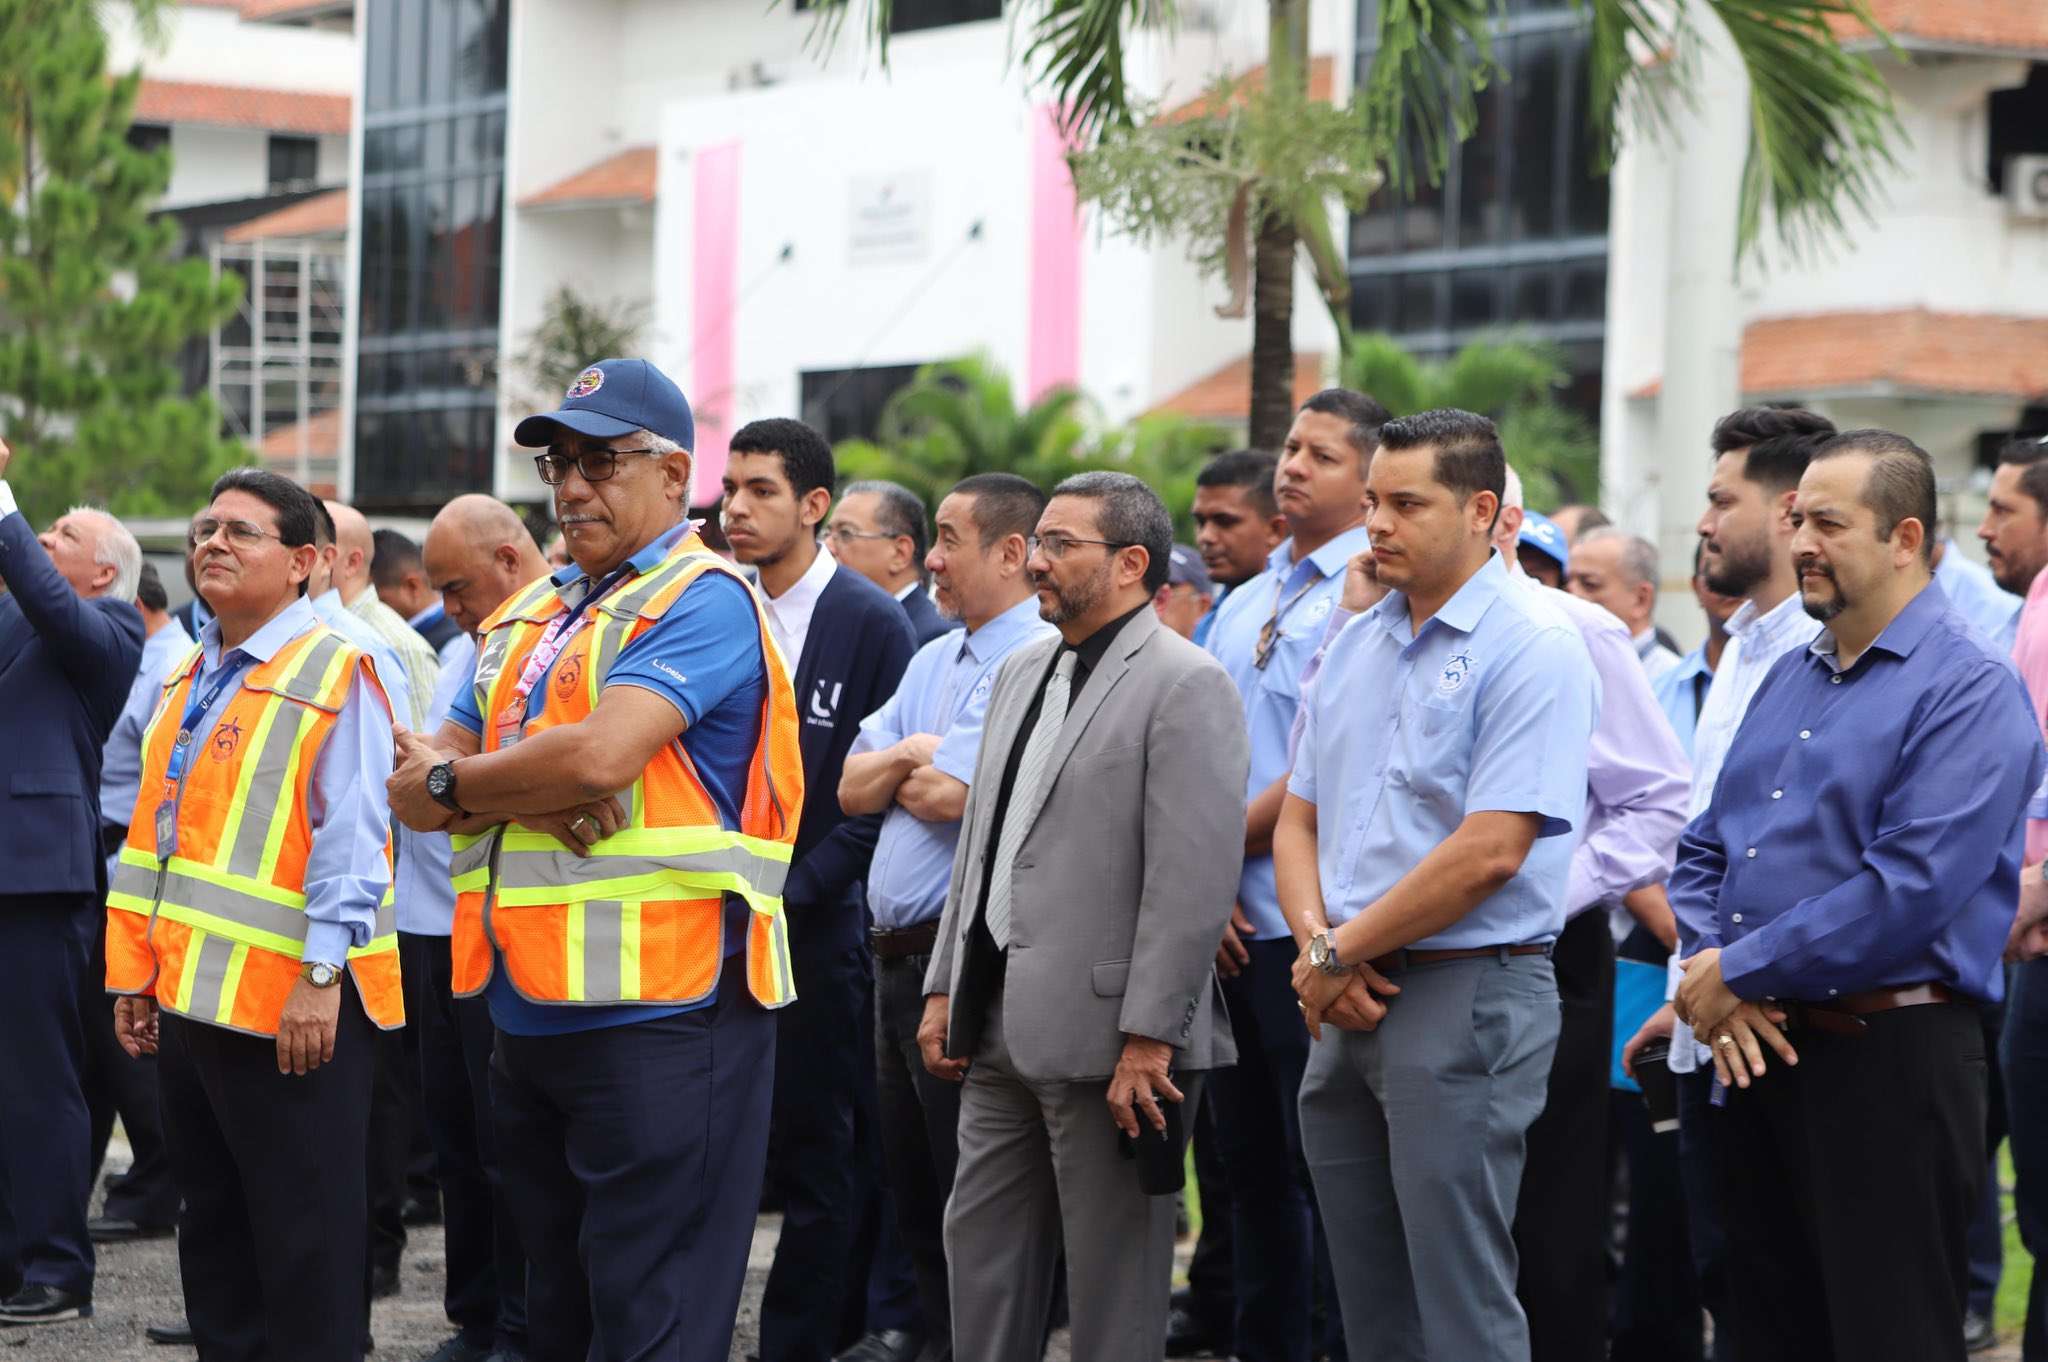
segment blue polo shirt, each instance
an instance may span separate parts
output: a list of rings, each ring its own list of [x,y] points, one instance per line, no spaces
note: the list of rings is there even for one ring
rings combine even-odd
[[[1426,950],[1551,942],[1562,931],[1574,829],[1586,812],[1589,743],[1598,708],[1599,684],[1586,646],[1573,623],[1535,591],[1513,590],[1502,557],[1496,553],[1416,632],[1405,593],[1392,592],[1333,638],[1310,698],[1289,792],[1316,806],[1319,875],[1327,920],[1334,926],[1356,917],[1388,891],[1474,812],[1536,814],[1542,821],[1538,839],[1509,882],[1438,934],[1406,944]]]
[[[737,828],[766,690],[766,674],[755,608],[746,585],[715,571],[699,577],[654,625],[623,647],[604,685],[644,687],[668,699],[687,720],[680,742],[726,825]],[[519,996],[494,951],[493,972],[485,992],[495,1025],[516,1036],[565,1034],[653,1020],[712,1005],[717,992],[688,1005],[563,1006],[536,1003]],[[655,568],[691,526],[686,522],[654,540],[628,560],[635,576]],[[449,712],[449,719],[481,737],[484,725],[476,707],[473,662],[469,680]],[[725,946],[727,956],[745,948],[747,905],[735,898],[727,903]],[[571,602],[593,586],[586,574],[573,564],[555,572],[552,579]],[[528,699],[528,718],[539,713],[549,682],[544,675]]]
[[[1290,772],[1290,736],[1302,698],[1301,673],[1323,641],[1332,611],[1340,600],[1348,560],[1370,546],[1369,532],[1362,524],[1342,533],[1296,562],[1291,537],[1270,553],[1266,570],[1236,590],[1209,616],[1217,621],[1204,646],[1227,670],[1240,693],[1249,735],[1250,759],[1246,795],[1249,802]],[[1273,857],[1246,857],[1238,890],[1240,903],[1258,939],[1286,937],[1290,932],[1279,904]],[[1273,642],[1264,667],[1258,666],[1258,644],[1269,623],[1273,624]]]

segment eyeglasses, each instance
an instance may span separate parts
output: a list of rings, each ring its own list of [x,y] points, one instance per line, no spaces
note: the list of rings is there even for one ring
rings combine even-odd
[[[654,450],[646,448],[617,450],[606,447],[593,447],[571,452],[558,452],[554,450],[534,456],[534,464],[543,483],[549,486],[560,486],[566,479],[573,466],[588,483],[607,480],[615,475],[619,458],[628,455],[654,454]]]
[[[1027,541],[1028,554],[1035,554],[1042,548],[1049,558],[1057,560],[1063,559],[1074,546],[1083,544],[1100,546],[1113,550],[1135,546],[1134,541],[1112,541],[1072,537],[1058,532],[1050,532],[1044,535],[1033,535]]]
[[[849,525],[842,524],[827,528],[826,539],[843,546],[857,540],[892,540],[903,536],[882,532],[868,532],[856,530]]]
[[[265,538],[283,540],[279,532],[267,530],[245,520],[218,520],[207,518],[194,522],[191,527],[191,544],[194,549],[212,540],[217,534],[225,532],[230,544],[245,548],[258,546]]]

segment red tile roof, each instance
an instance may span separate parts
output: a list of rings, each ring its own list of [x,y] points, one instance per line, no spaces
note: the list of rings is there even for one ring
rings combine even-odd
[[[1155,405],[1152,411],[1177,413],[1198,420],[1237,425],[1248,422],[1251,385],[1251,362],[1248,355],[1229,363]],[[1296,407],[1325,386],[1322,354],[1299,354],[1294,355],[1293,398]]]
[[[141,83],[134,117],[136,122],[158,124],[201,124],[259,128],[274,132],[307,134],[346,135],[350,130],[352,100],[346,95],[144,79]]]
[[[1927,45],[2006,51],[2048,51],[2048,5],[2039,0],[1869,0],[1870,13],[1903,46]],[[1846,38],[1868,34],[1863,26],[1851,20],[1837,18],[1830,21],[1836,32]]]
[[[314,195],[296,203],[231,228],[223,236],[228,243],[238,244],[257,241],[340,235],[346,232],[349,209],[349,192],[344,189]]]
[[[246,22],[285,22],[322,16],[347,14],[353,11],[353,0],[228,0],[239,9],[241,17]]]
[[[1332,101],[1335,83],[1334,59],[1329,56],[1311,57],[1308,84],[1309,99],[1316,102],[1328,103]],[[1164,112],[1157,121],[1167,123],[1181,122],[1208,116],[1220,112],[1211,92],[1206,92],[1196,98]],[[1263,64],[1246,71],[1239,81],[1232,104],[1241,104],[1244,93],[1264,89],[1267,77],[1267,67]]]
[[[1745,328],[1741,356],[1741,386],[1744,397],[1797,396],[1843,391],[1919,393],[2034,398],[2048,394],[2048,318],[2023,318],[1911,310],[1832,313],[1758,321]],[[1661,391],[1661,379],[1630,392],[1630,397],[1651,397]]]
[[[651,203],[655,198],[658,169],[657,149],[651,146],[634,146],[621,151],[592,166],[520,199],[518,206],[526,208],[621,202]]]

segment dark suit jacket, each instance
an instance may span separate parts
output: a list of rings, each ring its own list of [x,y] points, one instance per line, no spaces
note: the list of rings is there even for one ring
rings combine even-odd
[[[0,801],[0,864],[8,868],[1,895],[105,895],[106,875],[100,840],[99,791],[103,746],[122,709],[139,668],[144,634],[140,614],[131,601],[80,598],[51,562],[22,514],[0,517],[0,575],[9,590],[0,601]]]
[[[438,612],[423,625],[414,626],[415,632],[419,633],[437,653],[450,641],[462,632],[461,627],[444,612]]]
[[[836,793],[845,759],[864,719],[891,698],[915,649],[908,619],[898,603],[860,574],[842,567],[835,572],[818,599],[793,680],[805,774],[805,799],[785,892],[793,935],[817,946],[824,936],[844,945],[859,942],[865,931],[863,888],[882,821],[879,814],[849,819],[840,808]]]
[[[952,629],[961,627],[959,622],[946,619],[925,589],[920,587],[898,603],[910,622],[916,645],[920,647]]]

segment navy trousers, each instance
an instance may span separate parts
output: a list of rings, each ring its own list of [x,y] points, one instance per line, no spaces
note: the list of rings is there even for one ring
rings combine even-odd
[[[90,1176],[90,1121],[82,1085],[86,1047],[80,1009],[84,992],[103,990],[104,980],[88,982],[89,940],[103,918],[93,895],[0,896],[0,1068],[0,1284],[41,1284],[90,1297],[94,1285],[94,1253],[86,1229]]]
[[[743,951],[727,959],[714,1006],[622,1027],[543,1037],[498,1034],[490,1072],[503,1182],[528,1261],[528,1355],[533,1362],[728,1362],[763,1175],[776,1043],[775,1016],[753,1001],[746,986]]]
[[[104,1215],[154,1229],[167,1229],[175,1225],[180,1199],[171,1174],[159,1111],[157,1061],[153,1056],[131,1057],[119,1045],[113,1024],[113,998],[104,991],[105,968],[102,914],[90,916],[89,968],[79,1001],[85,1045],[84,1094],[90,1117],[90,1170],[87,1190],[98,1176],[117,1115],[134,1158],[127,1172],[108,1178]]]
[[[2018,964],[2010,973],[2004,1025],[1999,1048],[2011,1153],[2016,1175],[2015,1206],[2022,1243],[2038,1258],[2048,1252],[2048,958]],[[2048,1270],[2036,1270],[2032,1279],[2022,1345],[2024,1362],[2048,1362]]]

